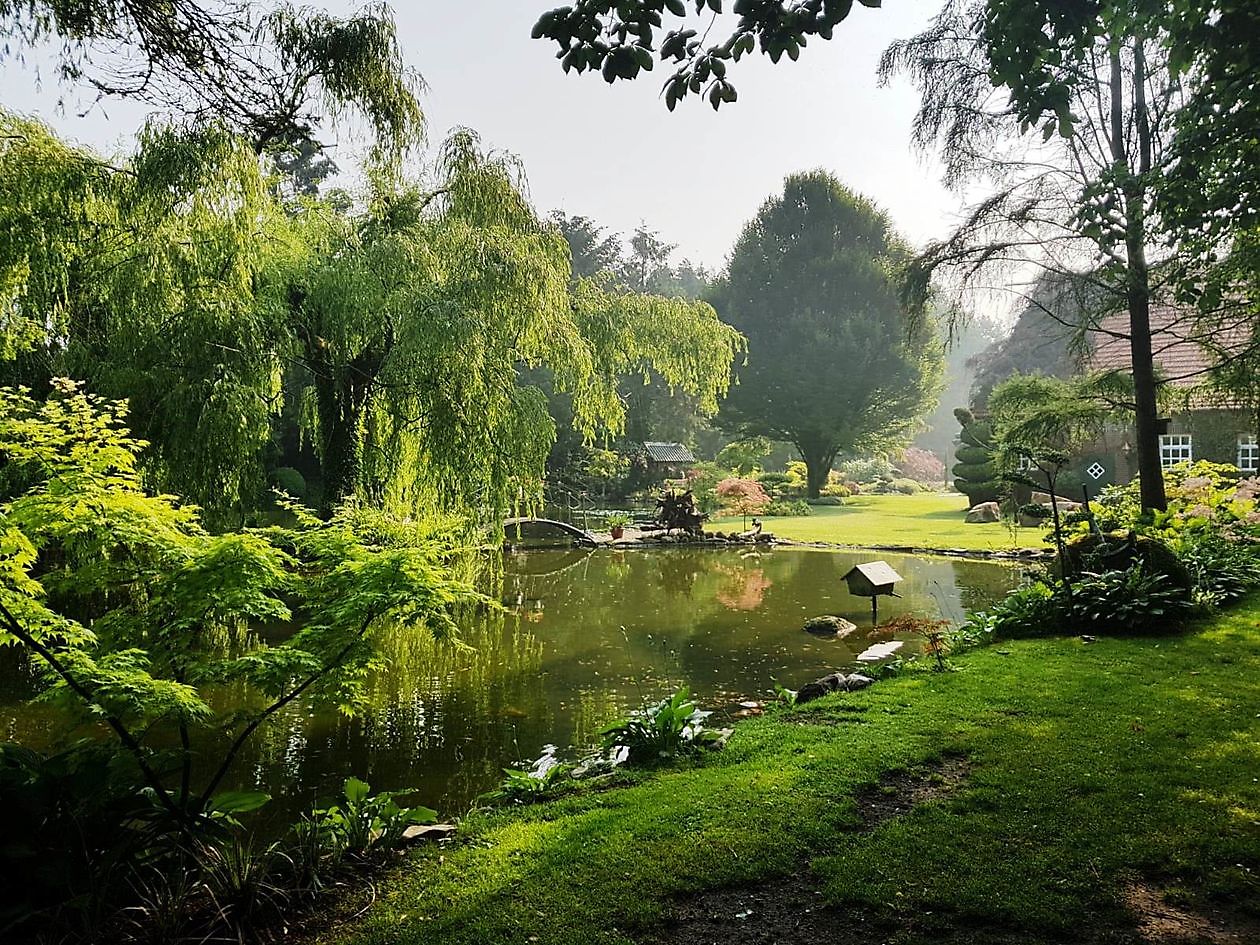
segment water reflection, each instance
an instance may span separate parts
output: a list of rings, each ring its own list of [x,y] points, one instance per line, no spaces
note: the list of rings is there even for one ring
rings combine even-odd
[[[330,800],[346,777],[357,774],[379,789],[416,785],[418,800],[454,815],[498,781],[504,765],[539,754],[544,744],[591,745],[606,724],[647,698],[657,698],[685,684],[706,706],[719,708],[766,695],[776,680],[793,687],[848,664],[871,642],[869,603],[849,595],[840,577],[854,564],[880,555],[793,549],[760,552],[700,549],[597,551],[550,550],[510,555],[494,570],[490,590],[505,608],[465,615],[459,641],[438,642],[418,631],[396,628],[382,632],[382,662],[365,682],[368,711],[350,719],[316,703],[293,703],[255,742],[237,772],[237,786],[255,785],[273,794],[272,817],[287,818],[317,799]],[[906,612],[954,619],[999,597],[1020,580],[1017,570],[991,563],[888,555],[884,558],[905,578],[897,598],[881,600],[881,620]],[[24,707],[19,679],[0,678],[0,728],[32,744],[47,724],[47,710]],[[847,617],[863,630],[847,640],[821,640],[800,630],[805,619],[825,612]],[[220,705],[249,704],[248,692],[219,693]]]

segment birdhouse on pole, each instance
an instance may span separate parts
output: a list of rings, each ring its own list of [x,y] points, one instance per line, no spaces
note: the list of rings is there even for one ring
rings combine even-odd
[[[850,593],[856,596],[869,597],[871,601],[873,623],[877,623],[878,596],[896,596],[895,585],[904,579],[883,560],[856,565],[843,576]]]

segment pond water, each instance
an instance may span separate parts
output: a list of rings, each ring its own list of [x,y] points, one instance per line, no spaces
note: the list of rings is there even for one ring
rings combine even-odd
[[[387,666],[371,680],[371,711],[352,719],[297,703],[259,736],[238,763],[234,787],[256,786],[274,795],[268,816],[288,818],[317,800],[332,801],[346,776],[362,776],[376,788],[417,787],[414,800],[437,808],[445,817],[462,813],[477,796],[498,784],[503,766],[539,755],[545,745],[583,746],[595,743],[603,726],[649,699],[658,699],[685,685],[705,708],[733,713],[742,701],[767,699],[776,680],[792,689],[852,662],[873,640],[869,601],[849,596],[841,576],[856,563],[883,558],[903,576],[898,598],[881,598],[880,620],[904,613],[956,619],[1001,597],[1021,579],[1010,566],[978,561],[800,549],[724,550],[678,548],[618,551],[544,550],[506,556],[501,590],[506,613],[469,620],[458,647],[398,631],[387,637]],[[0,676],[0,739],[39,745],[52,728],[48,709],[33,710],[20,702],[28,686],[12,670]],[[860,630],[845,640],[818,639],[800,629],[805,619],[826,612],[857,622]]]

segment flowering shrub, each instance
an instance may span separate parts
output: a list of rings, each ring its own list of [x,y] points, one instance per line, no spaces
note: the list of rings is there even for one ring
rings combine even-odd
[[[902,478],[911,479],[919,483],[938,485],[945,481],[945,464],[934,452],[916,447],[909,447],[894,465]]]
[[[1198,462],[1178,465],[1164,472],[1168,509],[1144,520],[1141,514],[1139,483],[1135,480],[1127,485],[1110,487],[1100,494],[1095,505],[1098,522],[1103,531],[1135,529],[1173,542],[1188,533],[1199,533],[1235,526],[1248,527],[1260,523],[1257,498],[1260,494],[1260,481],[1255,478],[1238,480],[1238,469],[1229,465]]]

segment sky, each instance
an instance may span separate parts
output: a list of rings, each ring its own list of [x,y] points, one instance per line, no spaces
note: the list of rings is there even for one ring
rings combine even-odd
[[[879,88],[875,73],[880,52],[892,41],[919,32],[941,4],[935,0],[887,0],[884,9],[869,9],[857,4],[830,42],[812,41],[795,64],[785,59],[776,65],[759,54],[731,67],[740,100],[715,112],[697,96],[686,98],[671,114],[659,93],[667,71],[664,65],[634,81],[609,85],[596,75],[564,75],[549,43],[529,38],[534,20],[558,0],[416,0],[394,4],[400,40],[409,62],[428,83],[423,101],[433,145],[457,125],[475,129],[487,145],[517,154],[524,164],[534,204],[544,213],[556,208],[590,217],[611,231],[627,234],[642,222],[679,247],[675,258],[720,268],[743,225],[791,172],[824,167],[887,210],[900,232],[916,245],[946,234],[959,213],[961,200],[942,185],[939,165],[912,150],[909,131],[918,99],[915,90],[904,80]],[[106,152],[126,151],[147,110],[133,101],[93,104],[90,95],[39,78],[40,56],[36,52],[25,66],[6,60],[0,101],[8,108],[42,117],[63,135]],[[333,156],[344,166],[353,166],[360,143],[341,139]],[[322,4],[335,12],[348,12],[354,4],[335,1]]]

